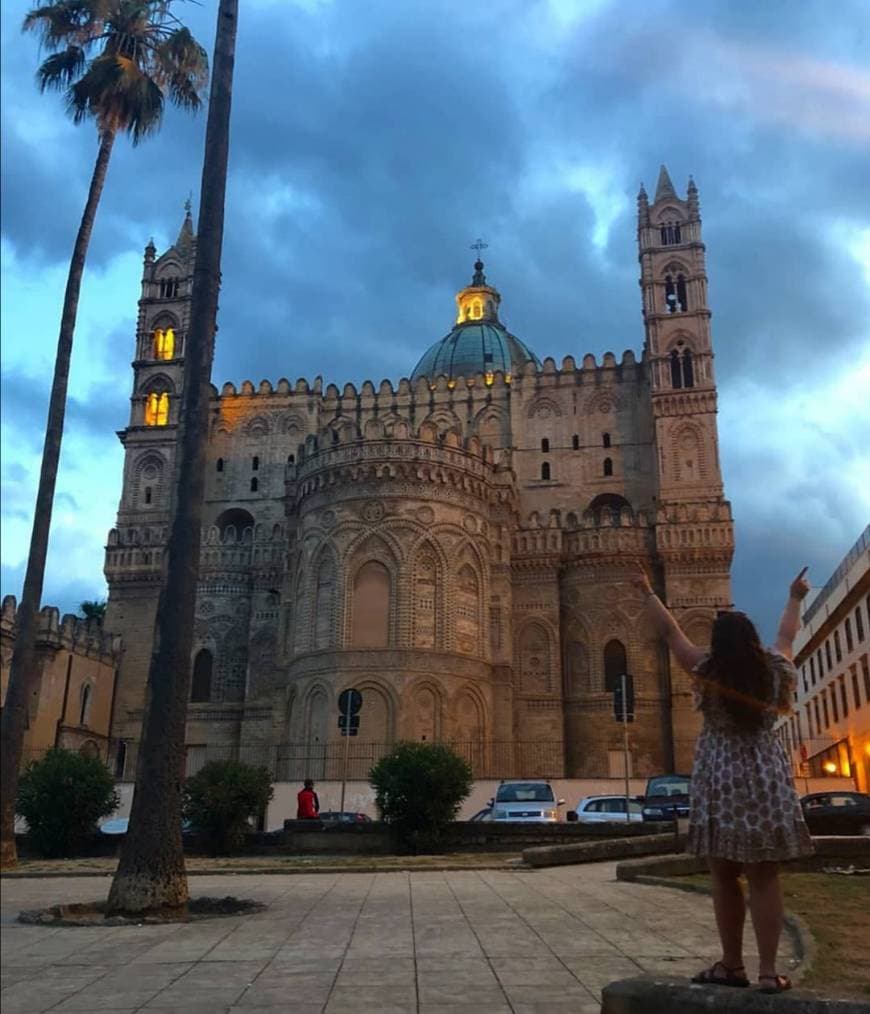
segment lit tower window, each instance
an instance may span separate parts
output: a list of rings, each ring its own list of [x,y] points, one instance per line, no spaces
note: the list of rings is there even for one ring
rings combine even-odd
[[[145,417],[144,421],[146,426],[167,426],[169,417],[169,396],[167,392],[160,393],[152,392],[146,397],[145,408]]]
[[[164,328],[156,328],[153,333],[153,354],[155,359],[162,360],[169,360],[173,358],[174,354],[175,339],[174,328],[170,327]]]

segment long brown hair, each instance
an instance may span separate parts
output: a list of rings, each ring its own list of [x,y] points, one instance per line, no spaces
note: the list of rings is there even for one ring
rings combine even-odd
[[[765,712],[781,710],[788,687],[780,686],[774,700],[774,674],[755,627],[747,615],[737,610],[718,613],[712,631],[711,652],[700,672],[705,692],[715,694],[719,699],[722,707],[740,730],[752,731],[762,726]]]

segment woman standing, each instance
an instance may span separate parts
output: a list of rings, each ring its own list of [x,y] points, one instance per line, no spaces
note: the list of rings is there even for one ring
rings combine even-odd
[[[800,622],[800,604],[809,590],[805,567],[792,583],[773,649],[764,650],[754,625],[743,612],[720,612],[714,622],[709,653],[692,644],[652,589],[647,575],[641,571],[637,583],[645,594],[647,605],[676,659],[692,676],[696,707],[703,713],[704,723],[696,748],[691,787],[691,805],[687,851],[708,858],[712,875],[714,911],[722,947],[722,958],[693,978],[695,983],[748,987],[742,952],[746,905],[739,877],[744,872],[749,886],[749,907],[759,952],[759,984],[763,992],[778,992],[792,987],[789,978],[776,972],[776,956],[783,923],[783,905],[777,863],[813,852],[785,752],[772,730],[778,716],[791,710],[796,671],[792,662],[792,645]]]

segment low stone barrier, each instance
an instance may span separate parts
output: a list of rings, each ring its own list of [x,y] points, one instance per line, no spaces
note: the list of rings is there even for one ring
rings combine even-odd
[[[870,836],[821,836],[813,838],[816,851],[814,855],[782,863],[783,872],[817,872],[831,866],[870,868]],[[615,879],[625,881],[652,882],[656,879],[677,877],[707,872],[708,866],[706,859],[684,854],[666,854],[634,859],[629,858],[617,864]]]
[[[672,853],[675,847],[683,847],[685,843],[685,836],[676,836],[673,832],[648,834],[644,836],[617,837],[595,841],[582,841],[576,843],[527,848],[523,852],[523,859],[527,864],[539,868],[620,859],[630,856],[643,856]]]
[[[603,988],[601,1014],[711,1014],[711,1012],[731,1014],[869,1014],[870,1004],[861,1001],[836,999],[797,990],[776,994],[764,994],[755,989],[741,989],[693,985],[682,979],[663,977],[643,976],[614,982]]]
[[[619,822],[588,825],[574,823],[466,822],[457,821],[448,827],[438,846],[438,854],[458,852],[528,852],[531,846],[575,847],[583,842],[593,845],[607,844],[610,839],[627,837],[638,842],[660,837],[667,840],[668,845],[658,845],[650,851],[672,851],[676,839],[673,832],[661,835],[661,830],[673,826],[666,823],[654,823],[627,825]],[[396,850],[388,825],[378,822],[324,824],[318,821],[285,820],[280,850],[303,854],[389,854]],[[649,854],[641,847],[636,851],[621,851],[619,855]]]

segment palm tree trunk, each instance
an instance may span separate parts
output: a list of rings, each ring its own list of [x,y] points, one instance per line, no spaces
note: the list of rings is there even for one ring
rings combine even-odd
[[[17,857],[14,834],[15,802],[30,700],[38,677],[35,642],[43,585],[54,497],[62,439],[72,347],[82,278],[94,221],[104,184],[115,137],[114,131],[102,131],[96,160],[85,206],[73,249],[65,292],[30,545],[23,589],[17,613],[17,627],[8,685],[2,712],[2,734],[0,740],[0,864],[4,869],[16,865]]]
[[[184,746],[199,562],[211,385],[210,378],[218,302],[229,140],[229,128],[238,0],[220,0],[203,169],[190,320],[186,344],[176,504],[167,553],[167,566],[159,599],[136,784],[129,826],[109,895],[108,912],[139,912],[180,908],[188,902],[188,891],[181,835],[181,813]]]

